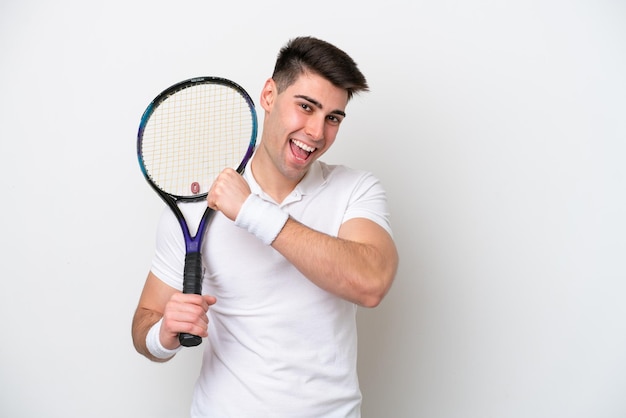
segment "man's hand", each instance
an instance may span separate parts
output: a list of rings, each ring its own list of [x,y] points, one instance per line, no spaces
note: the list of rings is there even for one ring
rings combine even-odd
[[[210,306],[216,303],[216,298],[208,295],[183,294],[178,290],[167,285],[150,272],[147,278],[133,319],[132,330],[133,342],[137,351],[141,354],[154,361],[166,361],[170,359],[158,359],[150,353],[146,345],[146,336],[155,323],[163,319],[158,337],[162,346],[169,350],[173,350],[180,346],[178,338],[179,333],[186,332],[203,337],[207,336],[208,324],[207,313]]]
[[[162,324],[160,332],[160,341],[164,348],[173,349],[180,345],[178,338],[179,333],[187,333],[204,338],[208,336],[208,322],[207,313],[210,306],[216,303],[216,298],[208,295],[198,295],[192,294],[174,293],[167,303],[165,307]]]
[[[217,211],[221,211],[225,216],[234,221],[239,213],[241,207],[251,192],[250,188],[247,183],[239,173],[231,168],[227,168],[221,172],[214,182],[207,196],[207,203],[209,207]]]

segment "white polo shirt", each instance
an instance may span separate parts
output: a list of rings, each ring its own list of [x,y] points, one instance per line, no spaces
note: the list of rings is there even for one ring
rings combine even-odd
[[[202,250],[205,270],[202,293],[214,295],[218,302],[209,309],[209,338],[203,343],[205,349],[201,373],[196,383],[191,411],[191,417],[359,417],[361,398],[356,371],[357,347],[356,322],[356,305],[322,290],[305,277],[280,254],[218,212],[213,217],[207,229]],[[353,218],[366,218],[375,222],[391,233],[385,193],[379,181],[367,172],[316,162],[295,189],[279,206],[293,218],[317,231],[336,236],[342,223]],[[185,247],[178,223],[167,209],[159,226],[155,256],[152,267],[153,274],[171,286],[181,290]],[[181,205],[187,219],[195,219],[194,230],[206,206],[205,202]],[[244,175],[254,193],[275,204],[261,189],[248,169]]]

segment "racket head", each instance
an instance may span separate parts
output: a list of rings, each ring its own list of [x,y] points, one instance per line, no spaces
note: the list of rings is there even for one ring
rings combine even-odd
[[[246,91],[238,84],[225,78],[208,76],[191,78],[173,85],[161,92],[148,106],[142,116],[137,137],[137,153],[140,166],[145,178],[159,194],[165,194],[177,201],[195,201],[204,199],[217,175],[224,169],[230,167],[242,173],[254,150],[258,126],[254,103]]]

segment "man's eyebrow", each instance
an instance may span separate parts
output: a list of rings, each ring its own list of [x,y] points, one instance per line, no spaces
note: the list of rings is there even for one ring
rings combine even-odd
[[[295,95],[294,97],[302,99],[307,101],[313,105],[314,106],[321,110],[323,109],[323,105],[321,103],[314,99],[305,95]],[[338,109],[331,111],[330,114],[338,115],[344,117],[346,117],[346,113],[339,109]]]

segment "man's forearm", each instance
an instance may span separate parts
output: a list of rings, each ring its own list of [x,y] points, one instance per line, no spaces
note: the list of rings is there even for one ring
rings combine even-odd
[[[365,221],[355,222],[346,229],[354,228],[345,234],[346,238],[336,238],[309,228],[290,218],[271,245],[284,256],[310,280],[320,287],[338,296],[363,306],[370,307],[378,305],[388,290],[395,275],[397,264],[397,254],[392,240],[384,230]],[[366,226],[364,233],[356,232],[358,226]],[[350,240],[352,236],[363,240],[357,241]]]
[[[162,315],[146,308],[138,307],[133,319],[132,328],[132,335],[134,347],[138,353],[148,358],[149,360],[157,362],[165,362],[170,359],[161,359],[156,357],[151,354],[147,347],[146,340],[147,335],[151,328],[161,319]]]

